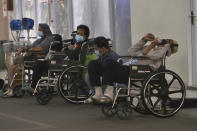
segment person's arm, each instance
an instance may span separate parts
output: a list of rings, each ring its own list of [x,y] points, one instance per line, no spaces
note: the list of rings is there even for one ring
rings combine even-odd
[[[25,46],[21,48],[16,52],[15,56],[16,56],[22,53],[23,52],[28,50],[28,48],[29,47]]]
[[[155,39],[155,38],[153,34],[149,33],[147,34],[143,37],[142,38],[139,42],[129,48],[128,53],[132,56],[137,56],[142,53],[142,49],[143,49],[145,44],[147,43],[145,42],[152,41]]]
[[[42,47],[36,46],[37,47],[33,47],[28,50],[29,51],[39,51],[37,52],[41,51],[40,52],[44,50]]]
[[[141,52],[142,48],[143,49],[145,42],[141,40],[140,41],[135,44],[136,45],[131,46],[128,50],[129,55],[134,56],[138,56]]]
[[[147,55],[150,51],[151,50],[155,47],[156,43],[154,42],[153,42],[145,48],[142,52],[143,55]]]
[[[38,47],[42,48],[45,53],[49,53],[48,52],[52,43],[53,38],[51,37],[53,36],[47,36],[47,37],[43,39],[45,40],[41,40],[43,41],[36,46],[33,47],[37,47],[40,48]],[[38,48],[38,50],[39,50],[39,49]]]

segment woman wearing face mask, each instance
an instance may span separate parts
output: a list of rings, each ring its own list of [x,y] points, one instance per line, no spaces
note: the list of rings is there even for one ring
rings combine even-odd
[[[11,84],[13,77],[15,73],[20,73],[22,72],[21,67],[25,58],[26,59],[31,58],[31,56],[24,56],[21,53],[26,51],[28,55],[28,51],[37,51],[42,52],[41,55],[38,55],[39,59],[41,57],[43,57],[48,53],[50,46],[52,42],[52,33],[48,25],[46,24],[39,24],[38,33],[37,33],[40,38],[41,39],[37,39],[33,44],[26,46],[23,47],[18,50],[18,52],[16,52],[15,57],[13,63],[14,64],[10,67],[8,67],[8,83],[9,87],[8,91],[5,92],[4,97],[14,96],[13,95],[13,88],[18,85],[22,85],[22,81],[13,81],[12,86]],[[21,76],[17,76],[17,79],[21,79],[23,77]]]
[[[52,39],[52,33],[48,25],[46,24],[39,24],[37,35],[41,38],[37,39],[34,43],[33,41],[33,44],[26,46],[23,47],[18,50],[18,52],[16,52],[16,56],[20,55],[22,52],[30,50],[28,51],[42,51],[46,54],[47,54],[50,47],[50,46]]]

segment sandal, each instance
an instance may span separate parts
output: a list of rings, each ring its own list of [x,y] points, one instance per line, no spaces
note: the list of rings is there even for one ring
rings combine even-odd
[[[113,101],[113,99],[108,96],[103,96],[102,98],[101,96],[100,102],[103,103],[109,103]]]
[[[1,97],[3,98],[11,98],[15,96],[11,95],[6,94]]]

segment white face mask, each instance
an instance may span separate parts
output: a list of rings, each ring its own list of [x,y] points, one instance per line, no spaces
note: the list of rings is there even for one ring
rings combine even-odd
[[[77,35],[76,34],[75,39],[77,43],[83,41],[84,40],[83,36]]]
[[[102,54],[97,50],[95,50],[95,54],[98,56],[102,56]]]
[[[43,37],[43,32],[42,31],[38,31],[37,35],[38,33],[38,36]]]

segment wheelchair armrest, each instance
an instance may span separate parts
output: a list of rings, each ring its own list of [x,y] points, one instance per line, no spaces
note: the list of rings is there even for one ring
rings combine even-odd
[[[55,52],[50,55],[54,56],[68,56],[64,53],[60,52]]]
[[[147,59],[151,59],[145,56],[133,56],[130,58],[135,59],[142,60]]]
[[[24,53],[24,57],[26,57],[29,61],[30,57],[32,60],[43,58],[46,56],[46,53],[42,51],[28,51]]]
[[[31,50],[24,53],[36,54],[45,55],[46,55],[46,53],[42,51],[33,51]]]
[[[56,59],[60,59],[61,57],[62,60],[66,57],[68,56],[64,53],[58,52],[54,52],[56,53],[51,54],[49,58],[50,60],[54,59],[52,60]]]

